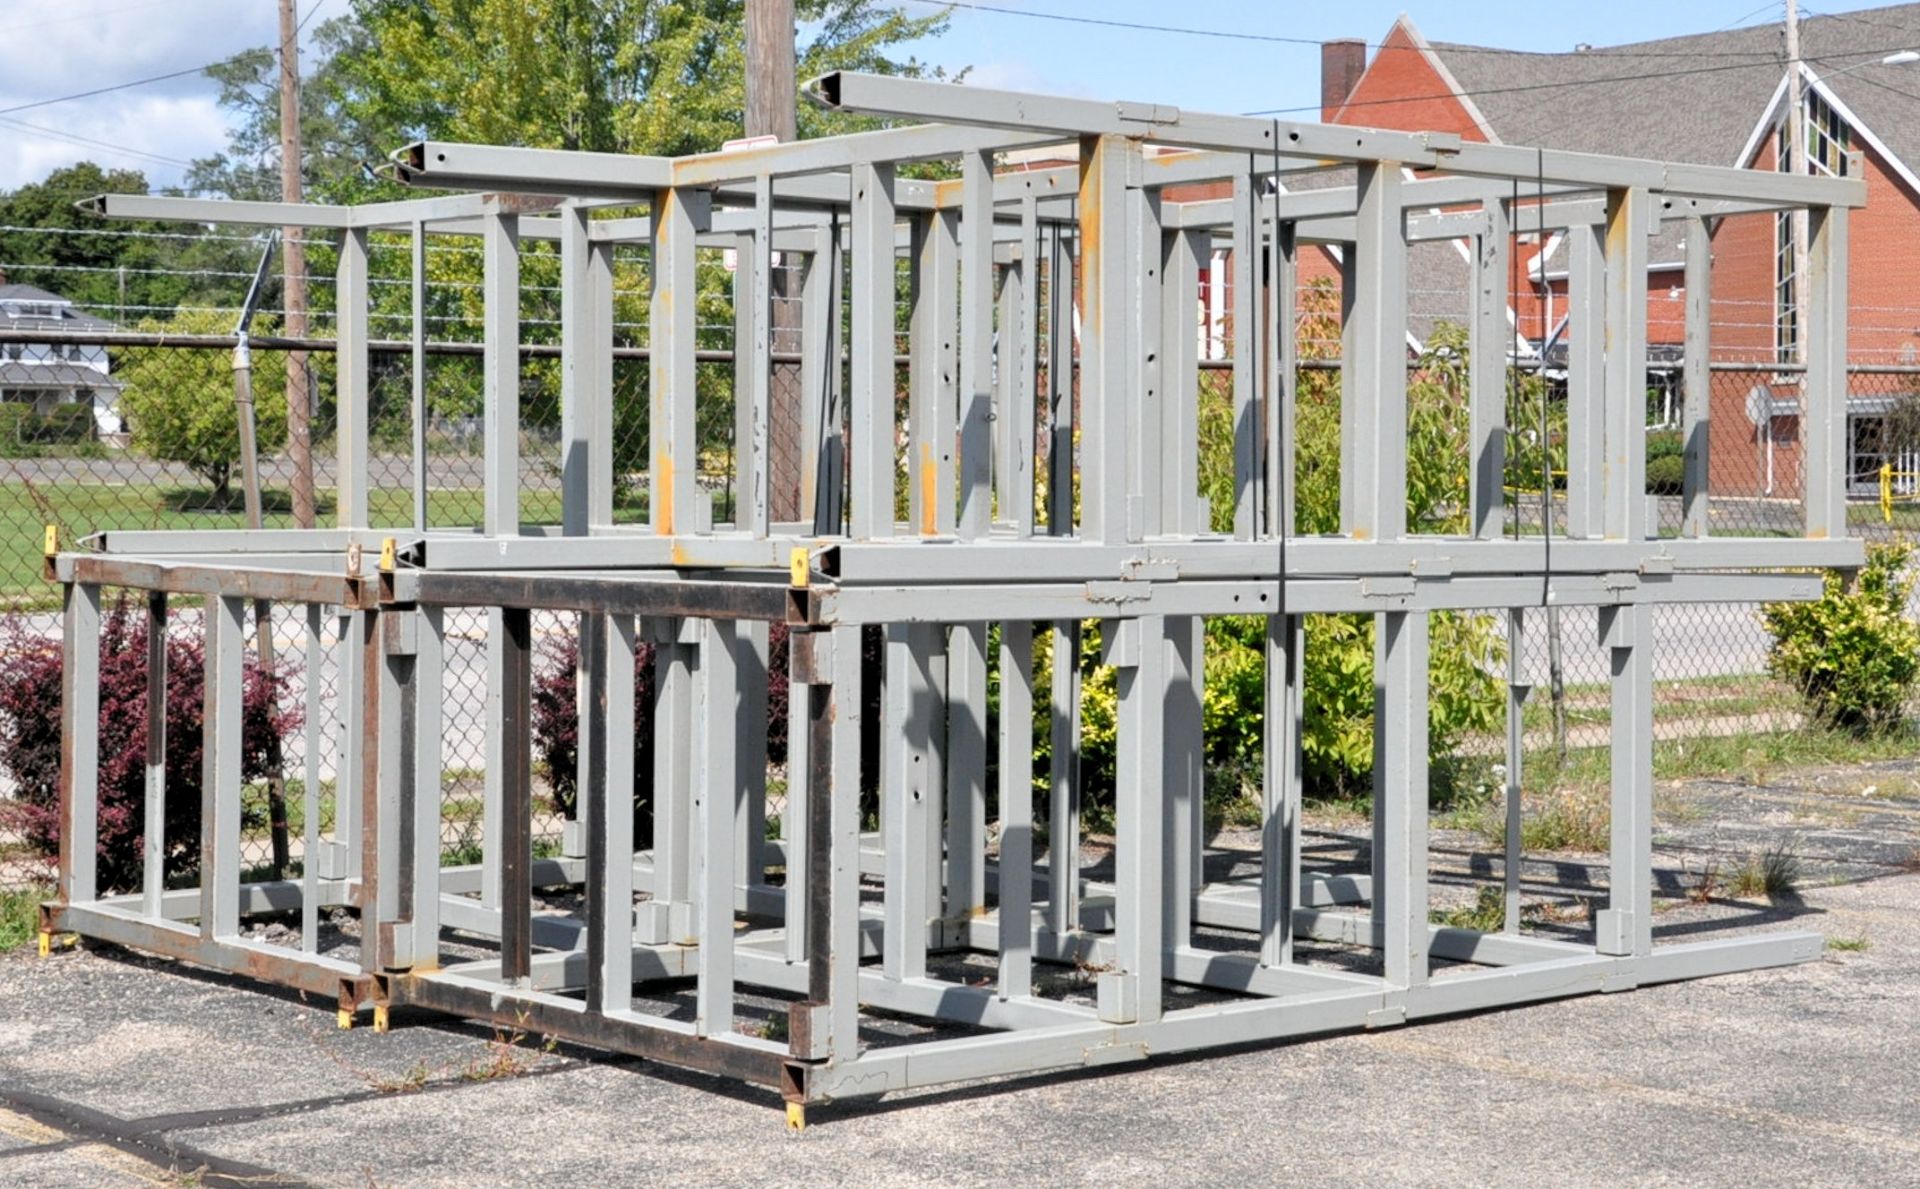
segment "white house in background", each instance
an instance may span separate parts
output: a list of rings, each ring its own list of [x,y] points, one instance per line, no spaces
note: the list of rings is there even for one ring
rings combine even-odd
[[[85,402],[92,407],[97,434],[121,433],[125,427],[117,404],[123,386],[111,379],[108,352],[103,345],[19,339],[18,333],[61,332],[102,332],[117,329],[114,323],[79,311],[70,300],[32,285],[7,283],[0,273],[0,331],[16,332],[0,343],[0,403],[31,403],[37,412],[45,415],[58,405]]]

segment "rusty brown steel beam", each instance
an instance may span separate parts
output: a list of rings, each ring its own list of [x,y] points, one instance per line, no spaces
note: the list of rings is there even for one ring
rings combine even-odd
[[[787,587],[763,580],[693,580],[638,571],[633,577],[577,577],[548,574],[403,571],[390,582],[383,577],[383,588],[389,601],[445,606],[480,606],[609,614],[752,620],[785,620],[787,613]]]
[[[774,1088],[781,1087],[786,1054],[676,1031],[643,1020],[612,1017],[553,1002],[544,996],[514,993],[493,985],[476,986],[454,983],[439,975],[376,975],[375,992],[389,1007],[412,1006],[507,1026],[519,1030]]]

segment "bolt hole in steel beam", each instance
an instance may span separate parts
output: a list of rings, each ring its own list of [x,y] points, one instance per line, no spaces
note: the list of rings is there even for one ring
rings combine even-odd
[[[115,195],[93,205],[103,216],[341,229],[340,525],[334,529],[119,533],[46,553],[64,602],[60,880],[46,925],[338,998],[343,1012],[407,1005],[530,1029],[763,1085],[796,1104],[1356,1028],[1812,959],[1818,938],[1778,931],[1654,945],[1651,910],[1652,615],[1664,605],[1818,598],[1817,567],[1861,564],[1845,523],[1845,234],[1861,181],[1595,156],[842,73],[812,83],[814,101],[911,126],[674,159],[433,142],[398,158],[404,182],[466,193],[357,208]],[[1428,656],[1463,618],[1518,638],[1564,611],[1598,617],[1612,715],[1608,899],[1592,938],[1531,933],[1516,914],[1520,835],[1508,818],[1502,920],[1483,929],[1429,921]],[[1647,241],[1660,223],[1796,210],[1813,228],[1801,517],[1748,532],[1706,521],[1708,467],[1688,462],[1684,536],[1658,537],[1644,478]],[[370,231],[394,226],[478,238],[485,272],[483,495],[478,531],[372,529]],[[198,885],[169,890],[148,863],[130,892],[101,884],[101,587],[145,592],[149,624],[205,623],[208,739]],[[305,609],[304,656],[335,688],[308,687],[301,876],[264,881],[243,870],[240,693],[244,606],[260,599]],[[1372,623],[1375,837],[1336,871],[1302,828],[1302,736],[1313,616]],[[1512,493],[1505,357],[1512,237],[1558,223],[1570,248],[1564,515]],[[1410,347],[1409,261],[1427,239],[1471,242],[1458,292],[1471,356],[1458,397],[1457,500],[1408,509],[1409,476],[1436,463],[1406,433],[1430,376]],[[561,522],[528,526],[520,307],[522,259],[547,240],[561,249],[561,357]],[[1207,837],[1209,702],[1233,679],[1255,692],[1262,725],[1245,746],[1253,841],[1230,867]],[[609,443],[630,395],[613,384],[615,248],[648,248],[646,459]],[[578,806],[557,856],[535,850],[534,817],[547,813],[535,687],[577,731]],[[455,715],[484,724],[480,861],[440,853]],[[702,252],[740,250],[732,351],[701,341]],[[800,261],[798,349],[770,341],[773,254]],[[1487,649],[1481,670],[1499,676],[1513,739],[1533,676]],[[1312,244],[1332,241],[1340,257],[1338,297],[1299,290]],[[802,398],[797,432],[769,415],[773,363],[792,364]],[[245,932],[253,917],[299,910],[303,944],[267,948]],[[360,947],[318,944],[333,908],[357,916]],[[578,669],[549,682],[545,645],[571,633]],[[643,523],[614,523],[614,488],[646,493]],[[1713,409],[1689,402],[1689,440],[1706,444]],[[638,787],[653,805],[648,841],[626,811]],[[148,776],[146,833],[174,793]],[[323,764],[336,782],[336,820],[319,825]],[[1081,827],[1112,796],[1111,842]],[[592,218],[602,203],[645,204],[644,218]],[[774,721],[787,726],[785,765],[766,763]],[[1012,171],[1005,153],[1037,146],[1052,159]],[[1511,201],[1524,185],[1551,193],[1545,206]],[[1338,167],[1352,180],[1328,186],[1302,176]]]

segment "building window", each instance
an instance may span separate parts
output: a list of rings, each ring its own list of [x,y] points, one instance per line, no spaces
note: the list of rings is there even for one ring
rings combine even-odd
[[[1790,159],[1788,122],[1783,119],[1775,134],[1776,169],[1785,170],[1792,167],[1813,175],[1843,177],[1847,175],[1847,155],[1850,150],[1850,129],[1822,95],[1809,87],[1802,96],[1804,150]],[[1795,362],[1798,357],[1800,342],[1798,287],[1793,214],[1776,214],[1776,244],[1774,341],[1777,362]]]

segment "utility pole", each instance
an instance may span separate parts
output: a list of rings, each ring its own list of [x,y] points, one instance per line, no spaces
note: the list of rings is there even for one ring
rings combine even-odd
[[[796,31],[793,0],[746,0],[745,59],[746,64],[744,130],[747,137],[772,136],[782,141],[797,140]],[[801,378],[798,367],[788,361],[772,364],[769,422],[769,510],[773,521],[799,520],[801,408]],[[795,301],[800,286],[792,268],[776,268],[771,279],[771,349],[778,355],[798,352],[800,321]]]
[[[796,35],[793,0],[746,0],[746,96],[745,133],[748,137],[771,135],[784,142],[797,139],[795,39]]]
[[[1780,170],[1801,173],[1807,172],[1803,159],[1806,149],[1806,138],[1798,5],[1796,0],[1784,0],[1785,19],[1784,32],[1788,72],[1787,146],[1778,163]],[[1789,234],[1792,265],[1792,280],[1789,298],[1792,304],[1794,329],[1792,362],[1805,362],[1806,302],[1806,276],[1809,265],[1807,215],[1804,209],[1797,209],[1789,214]]]
[[[304,351],[289,352],[285,377],[289,458],[292,465],[292,509],[296,528],[315,528],[316,516],[311,434],[311,387],[308,354]],[[281,196],[284,202],[302,202],[302,188],[297,0],[279,0],[280,49]],[[284,278],[285,335],[290,338],[303,338],[308,334],[306,264],[301,228],[285,227],[282,234]]]

